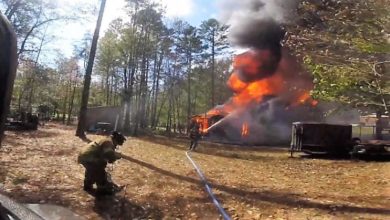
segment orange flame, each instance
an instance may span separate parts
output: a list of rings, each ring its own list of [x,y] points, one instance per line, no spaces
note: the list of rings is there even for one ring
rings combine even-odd
[[[261,103],[266,96],[277,96],[284,95],[288,96],[287,101],[289,102],[289,106],[296,106],[301,104],[310,103],[314,106],[318,103],[310,97],[310,86],[305,85],[305,88],[299,88],[300,84],[296,85],[289,85],[289,81],[294,81],[296,76],[292,76],[287,73],[291,67],[289,63],[286,59],[282,59],[280,63],[279,68],[275,73],[270,76],[267,76],[263,62],[269,60],[271,55],[270,51],[266,50],[250,50],[242,54],[237,55],[234,60],[233,65],[234,70],[229,79],[226,85],[234,92],[234,96],[221,108],[211,110],[206,114],[211,115],[226,115],[238,108],[244,108],[252,104]],[[244,81],[245,76],[250,78],[249,82]],[[257,76],[258,79],[254,78],[251,76]]]
[[[207,112],[199,122],[202,126],[202,131],[207,133],[207,128],[211,126],[208,122],[209,118],[216,115],[226,116],[237,109],[246,108],[251,105],[261,103],[266,97],[273,96],[280,97],[286,104],[286,110],[292,107],[308,103],[315,107],[318,102],[310,97],[310,91],[312,88],[312,80],[300,74],[297,69],[293,61],[285,54],[280,61],[278,68],[275,72],[270,74],[267,70],[267,66],[272,59],[271,51],[267,50],[251,50],[238,55],[234,58],[233,65],[233,72],[227,82],[227,86],[235,93],[223,106],[219,106]],[[244,123],[242,127],[242,136],[247,136],[249,133],[248,124]]]
[[[298,94],[297,98],[291,102],[290,106],[292,107],[307,103],[309,103],[313,106],[316,106],[318,102],[318,101],[312,99],[309,91],[303,91],[302,93]]]
[[[248,123],[244,122],[246,123],[243,123],[241,131],[241,136],[243,137],[247,137],[249,134],[249,130]]]
[[[280,93],[282,89],[283,84],[283,80],[281,76],[276,74],[266,79],[258,80],[253,82],[247,83],[244,89],[239,93],[238,93],[232,98],[231,103],[227,103],[228,112],[236,108],[243,107],[247,106],[252,103],[258,103],[262,101],[265,96],[270,95],[274,95]],[[234,85],[244,83],[237,78],[236,80],[233,72],[230,82]]]

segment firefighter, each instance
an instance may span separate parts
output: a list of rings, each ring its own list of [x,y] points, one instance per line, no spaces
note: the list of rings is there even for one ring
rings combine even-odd
[[[198,142],[201,137],[200,130],[199,132],[200,127],[198,123],[193,123],[193,125],[191,127],[189,136],[191,141],[190,144],[189,150],[195,150],[198,144]]]
[[[91,142],[83,148],[78,156],[78,163],[82,164],[85,168],[84,190],[90,193],[96,192],[96,196],[97,195],[103,195],[112,194],[121,189],[111,181],[105,169],[108,163],[113,163],[117,160],[121,158],[121,154],[116,152],[115,151],[117,145],[122,145],[126,139],[121,133],[115,131],[108,137],[104,137],[99,140]],[[96,191],[93,188],[93,184],[96,184],[97,187]]]

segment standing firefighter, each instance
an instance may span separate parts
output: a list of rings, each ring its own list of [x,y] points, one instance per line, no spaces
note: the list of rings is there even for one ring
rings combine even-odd
[[[200,127],[198,123],[194,122],[196,123],[193,123],[190,129],[190,133],[189,135],[191,142],[190,141],[190,146],[189,150],[195,150],[198,144],[198,141],[201,137],[200,130],[199,132]]]
[[[78,157],[78,163],[82,164],[85,168],[84,190],[90,193],[94,192],[93,188],[93,184],[96,184],[97,187],[96,192],[97,195],[112,194],[117,190],[118,190],[118,186],[112,182],[105,170],[107,163],[113,163],[117,160],[121,158],[120,153],[115,152],[116,146],[118,145],[122,145],[126,139],[123,135],[118,132],[114,131],[109,137],[105,137],[97,141],[94,141],[85,146],[80,153]]]

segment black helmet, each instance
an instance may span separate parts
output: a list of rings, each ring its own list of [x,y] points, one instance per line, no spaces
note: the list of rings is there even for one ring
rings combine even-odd
[[[113,131],[111,135],[114,140],[120,145],[122,145],[126,139],[121,133],[117,131]]]

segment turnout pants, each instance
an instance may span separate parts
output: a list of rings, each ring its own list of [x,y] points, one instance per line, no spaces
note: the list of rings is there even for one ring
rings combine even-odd
[[[191,139],[190,147],[189,150],[195,150],[198,144],[198,140],[196,139]]]
[[[109,188],[110,184],[111,185],[109,180],[108,179],[108,175],[106,172],[105,167],[106,169],[106,164],[102,163],[84,163],[82,164],[85,168],[85,169],[84,189],[91,189],[93,188],[93,184],[96,184],[98,190],[100,189],[104,189]]]

